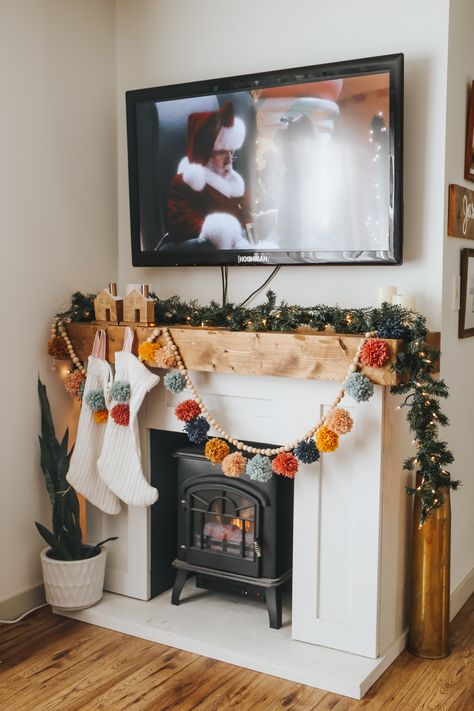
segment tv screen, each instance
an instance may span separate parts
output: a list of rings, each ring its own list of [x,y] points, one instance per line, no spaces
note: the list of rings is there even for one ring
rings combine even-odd
[[[403,54],[132,91],[126,93],[132,254],[135,266],[237,265],[400,264],[402,260],[402,139],[403,117]]]

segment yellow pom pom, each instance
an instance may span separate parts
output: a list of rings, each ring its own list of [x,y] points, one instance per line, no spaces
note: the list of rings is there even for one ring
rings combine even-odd
[[[331,452],[336,450],[338,446],[338,435],[327,427],[323,426],[319,428],[316,434],[316,446],[320,452]]]
[[[213,464],[221,463],[225,457],[229,454],[229,447],[227,443],[222,440],[218,438],[213,438],[206,443],[205,450],[205,455],[208,460]]]
[[[104,410],[93,411],[93,415],[94,421],[98,424],[104,424],[107,422],[108,418],[108,410],[106,409]]]
[[[155,359],[157,353],[161,347],[160,343],[151,343],[146,341],[139,345],[138,351],[139,359],[143,361],[148,361],[153,362]]]

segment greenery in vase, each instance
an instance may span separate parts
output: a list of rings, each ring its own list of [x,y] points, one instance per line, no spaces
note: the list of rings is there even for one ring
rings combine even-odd
[[[41,433],[39,437],[41,456],[40,462],[52,508],[52,532],[41,523],[35,522],[37,529],[51,549],[50,556],[58,560],[71,561],[93,557],[100,552],[100,547],[106,542],[115,538],[109,538],[93,546],[87,546],[83,543],[80,525],[80,514],[78,498],[74,490],[67,481],[66,478],[73,449],[68,452],[68,430],[67,428],[60,443],[56,437],[49,401],[44,384],[38,378],[38,390],[41,412]]]

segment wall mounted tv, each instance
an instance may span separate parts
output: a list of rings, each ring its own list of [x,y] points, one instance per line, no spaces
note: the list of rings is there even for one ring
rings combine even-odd
[[[400,264],[402,260],[402,208],[403,54],[398,54],[351,61],[131,91],[126,93],[131,229],[133,264],[137,266],[235,265]]]

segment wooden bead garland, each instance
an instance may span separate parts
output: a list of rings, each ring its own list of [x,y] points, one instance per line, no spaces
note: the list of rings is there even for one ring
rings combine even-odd
[[[85,376],[86,374],[86,370],[84,365],[75,352],[71,341],[68,335],[63,322],[57,318],[55,318],[52,323],[51,330],[51,337],[52,339],[58,335],[64,339],[69,356],[69,357],[75,369]]]
[[[262,448],[250,447],[229,434],[215,418],[210,415],[190,378],[177,346],[174,342],[168,327],[163,327],[163,333],[166,344],[174,353],[178,371],[184,376],[186,385],[191,394],[196,396],[195,401],[199,406],[202,415],[207,421],[220,435],[224,439],[234,446],[239,451],[271,457],[279,454],[283,452],[290,452],[296,448],[299,443],[314,436],[319,429],[324,425],[331,411],[335,409],[343,398],[345,393],[343,387],[339,390],[327,413],[302,437],[289,444],[276,448]],[[359,345],[355,356],[352,363],[349,367],[348,372],[355,372],[359,367],[360,363],[359,359],[362,348],[367,339],[377,336],[376,332],[367,332]]]

